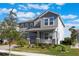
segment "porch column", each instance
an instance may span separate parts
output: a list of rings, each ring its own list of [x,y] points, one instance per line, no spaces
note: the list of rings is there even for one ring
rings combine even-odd
[[[30,40],[29,33],[28,31],[27,38],[27,39],[30,45]]]
[[[37,32],[37,43],[41,42],[40,41],[40,34],[38,30]]]

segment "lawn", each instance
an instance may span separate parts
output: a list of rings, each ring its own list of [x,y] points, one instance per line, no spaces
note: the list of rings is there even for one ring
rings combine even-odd
[[[62,52],[56,49],[59,49],[59,47],[55,48],[45,48],[43,49],[39,47],[40,48],[27,48],[27,46],[23,46],[25,47],[16,48],[12,50],[19,51],[27,52],[38,53],[47,54],[51,55],[64,56],[79,56],[79,49],[72,49],[68,46],[66,46],[67,51],[66,52]]]
[[[27,46],[23,46],[25,47],[16,48],[12,50],[19,51],[27,52],[38,53],[42,53],[46,54],[48,51],[48,49],[44,48],[45,49],[39,48],[27,48]]]

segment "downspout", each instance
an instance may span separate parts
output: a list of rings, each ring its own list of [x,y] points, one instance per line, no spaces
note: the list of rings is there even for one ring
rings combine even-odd
[[[58,43],[58,27],[57,29],[57,45]]]
[[[57,44],[58,46],[58,28],[56,32],[55,30],[56,34]]]

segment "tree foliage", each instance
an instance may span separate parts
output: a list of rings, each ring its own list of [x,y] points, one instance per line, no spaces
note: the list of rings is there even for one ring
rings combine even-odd
[[[27,41],[23,41],[23,38],[26,38],[26,33],[22,33],[18,32],[16,28],[17,28],[17,14],[13,12],[13,8],[6,17],[5,17],[3,22],[1,22],[0,27],[0,38],[3,39],[8,39],[9,43],[10,46],[13,40],[17,42],[16,43],[19,45],[22,45],[23,46],[22,42],[23,43]]]
[[[71,38],[71,43],[74,44],[76,43],[76,38],[78,33],[77,32],[75,28],[75,26],[71,26],[73,27],[69,28],[69,31],[71,31],[71,36],[70,40]]]
[[[8,15],[6,16],[8,17],[5,17],[3,22],[1,24],[2,28],[1,37],[4,38],[8,38],[9,40],[15,38],[16,36],[16,27],[17,25],[16,20],[18,19],[16,19],[17,16],[16,15],[17,14],[12,12],[13,8]],[[15,18],[14,16],[15,16],[16,16]]]
[[[72,43],[71,44],[71,39],[68,37],[66,37],[66,39],[65,37],[63,41],[61,41],[61,44],[67,45],[71,45]]]

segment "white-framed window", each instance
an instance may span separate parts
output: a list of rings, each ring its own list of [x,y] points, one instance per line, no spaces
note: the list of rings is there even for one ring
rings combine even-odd
[[[29,24],[25,23],[25,27],[29,26],[27,25]]]
[[[55,18],[53,17],[47,17],[49,18],[44,18],[44,25],[53,25],[55,20]]]
[[[54,17],[50,17],[50,21],[49,19],[50,23],[48,24],[53,25],[54,24],[55,18]]]
[[[30,23],[30,28],[34,27],[33,26],[33,23]]]
[[[48,25],[48,19],[47,18],[43,20],[45,21],[44,24],[44,25]]]
[[[44,38],[47,40],[49,37],[49,33],[47,32],[44,33]]]
[[[20,24],[21,28],[24,28],[24,23],[22,23]]]

